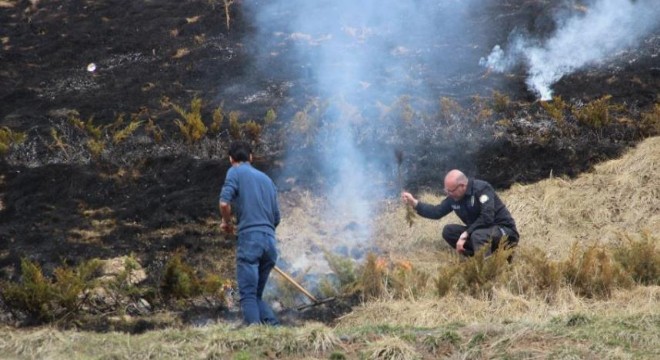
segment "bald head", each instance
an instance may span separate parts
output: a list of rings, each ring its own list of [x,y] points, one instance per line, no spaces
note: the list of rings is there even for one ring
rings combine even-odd
[[[467,188],[468,180],[467,176],[459,170],[453,169],[447,173],[444,182],[444,192],[449,196],[457,200],[463,197]]]

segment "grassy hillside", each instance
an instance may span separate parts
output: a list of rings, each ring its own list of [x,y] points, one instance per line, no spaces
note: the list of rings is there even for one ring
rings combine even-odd
[[[384,266],[374,263],[382,276],[374,278],[385,283],[378,294],[335,321],[331,326],[311,322],[299,327],[265,328],[260,327],[240,328],[227,324],[198,327],[182,327],[148,332],[140,335],[63,331],[48,327],[16,330],[8,327],[0,329],[0,358],[105,359],[148,358],[250,359],[255,358],[322,359],[454,359],[519,358],[654,359],[660,357],[660,288],[655,277],[646,282],[619,280],[622,250],[644,241],[646,253],[637,253],[639,259],[652,259],[647,265],[657,270],[659,264],[660,194],[660,138],[649,138],[620,159],[601,164],[592,172],[571,180],[552,178],[533,185],[516,186],[501,194],[519,223],[521,241],[512,265],[496,268],[507,276],[479,283],[478,291],[472,291],[474,283],[449,283],[444,296],[437,296],[448,269],[469,281],[466,270],[480,264],[496,264],[496,256],[488,263],[459,260],[438,236],[442,224],[450,218],[439,222],[417,218],[411,228],[405,222],[405,209],[395,200],[382,205],[374,233]],[[292,253],[296,246],[294,238],[314,243],[332,235],[318,229],[335,226],[316,216],[325,202],[312,197],[284,195],[288,220],[279,229],[283,252]],[[539,283],[553,279],[551,275],[537,271],[545,266],[550,269],[555,265],[565,272],[571,265],[590,276],[582,282],[564,276],[554,287],[540,288]],[[600,291],[585,292],[585,281],[590,285],[598,283]],[[440,200],[433,193],[419,195],[426,201]],[[427,281],[416,282],[420,277],[412,273],[430,275]],[[361,277],[363,289],[366,285],[364,268]],[[399,288],[392,280],[403,280]],[[408,278],[396,272],[403,269]]]

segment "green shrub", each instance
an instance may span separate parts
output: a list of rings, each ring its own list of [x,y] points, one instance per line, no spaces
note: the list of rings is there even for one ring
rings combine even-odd
[[[164,274],[161,285],[162,294],[165,298],[186,299],[201,294],[201,285],[199,280],[195,273],[194,269],[183,261],[183,255],[182,251],[177,251],[169,260],[165,267]]]
[[[10,128],[6,127],[0,127],[0,155],[5,153],[15,144],[19,144],[24,142],[26,138],[26,134],[19,132],[13,132]]]
[[[499,113],[501,113],[506,112],[509,107],[511,103],[510,99],[508,96],[497,91],[493,91],[493,97],[492,106],[493,110]]]
[[[358,278],[356,272],[355,264],[351,258],[333,254],[327,251],[324,251],[324,255],[327,262],[330,268],[335,274],[339,282],[339,284],[342,289],[346,289],[348,287],[354,286]]]
[[[262,130],[262,127],[254,121],[250,120],[244,124],[243,125],[246,134],[249,139],[255,142],[259,141]]]
[[[645,135],[650,136],[654,136],[660,134],[660,103],[656,103],[653,108],[643,113],[642,114],[641,122],[640,126]]]
[[[274,109],[269,109],[266,113],[265,117],[264,118],[264,124],[267,126],[274,124],[277,119],[277,114]]]
[[[47,279],[44,275],[39,265],[24,258],[21,262],[21,281],[17,283],[7,283],[3,285],[2,295],[6,303],[10,308],[24,313],[39,321],[47,321],[74,314],[79,310],[85,299],[82,295],[87,290],[94,286],[93,278],[100,267],[100,262],[95,259],[85,262],[74,268],[64,266],[54,269],[54,281]]]
[[[610,124],[612,121],[610,114],[613,111],[622,111],[622,105],[610,105],[611,95],[606,95],[587,104],[583,107],[578,109],[574,109],[573,112],[579,122],[590,127],[597,129],[604,127]]]
[[[201,113],[202,105],[202,100],[196,97],[191,100],[190,111],[187,111],[181,107],[175,104],[171,104],[173,108],[184,120],[177,119],[175,122],[186,139],[190,144],[198,141],[205,136],[207,132],[207,128],[203,122]]]
[[[214,111],[212,115],[212,123],[210,127],[211,132],[216,134],[220,132],[222,128],[222,124],[224,119],[224,111],[222,105],[217,107]]]
[[[236,111],[231,111],[229,114],[229,127],[228,131],[231,138],[237,140],[241,138],[241,126],[239,122],[240,112]]]
[[[565,115],[564,114],[567,107],[566,103],[562,100],[561,96],[554,96],[551,101],[541,101],[540,103],[544,110],[554,119],[560,124],[561,124],[566,120],[564,119]]]

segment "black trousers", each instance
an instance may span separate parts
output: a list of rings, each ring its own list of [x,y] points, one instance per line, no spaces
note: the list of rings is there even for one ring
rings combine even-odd
[[[505,235],[508,237],[504,248],[509,248],[517,245],[518,239],[518,235],[512,230],[508,228],[500,226],[493,226],[489,228],[478,229],[471,233],[469,238],[464,245],[465,252],[463,254],[466,256],[472,256],[479,251],[480,248],[490,243],[490,249],[486,251],[486,256],[490,255],[499,247],[501,239]],[[455,249],[458,240],[461,234],[467,230],[467,226],[455,224],[448,224],[443,229],[442,235],[444,239],[451,247]]]

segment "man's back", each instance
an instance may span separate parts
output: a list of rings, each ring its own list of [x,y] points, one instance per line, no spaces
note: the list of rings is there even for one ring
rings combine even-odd
[[[276,226],[279,224],[280,216],[275,185],[267,175],[251,166],[247,161],[229,169],[220,197],[221,201],[232,203],[238,222],[238,233],[258,231],[274,234]]]

